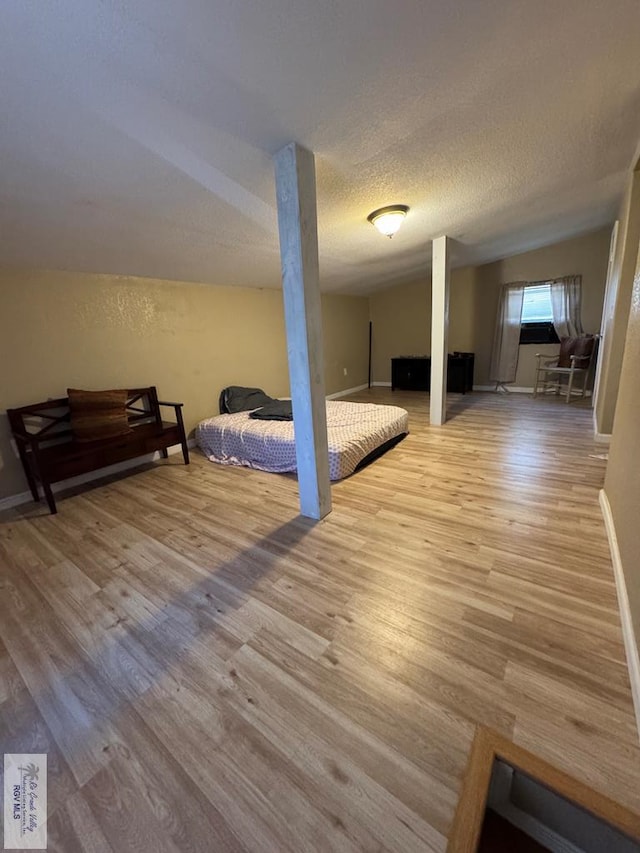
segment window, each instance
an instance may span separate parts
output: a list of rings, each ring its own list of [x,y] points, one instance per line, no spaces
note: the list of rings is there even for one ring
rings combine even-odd
[[[524,288],[524,293],[521,320],[522,324],[546,322],[552,322],[553,318],[551,300],[551,288],[549,284],[530,285]]]
[[[542,283],[524,287],[521,325],[520,344],[527,344],[558,343],[558,338],[553,325],[553,316],[551,298],[551,285]]]

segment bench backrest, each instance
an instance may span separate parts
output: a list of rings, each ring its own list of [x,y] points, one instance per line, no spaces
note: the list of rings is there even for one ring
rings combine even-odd
[[[69,399],[65,397],[7,410],[8,419],[13,433],[40,439],[56,439],[71,438]],[[161,423],[161,418],[156,386],[127,390],[126,410],[128,422],[131,427],[144,423],[154,422]]]

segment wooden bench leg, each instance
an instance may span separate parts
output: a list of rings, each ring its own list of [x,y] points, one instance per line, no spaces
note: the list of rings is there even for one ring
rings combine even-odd
[[[37,482],[32,471],[29,458],[21,443],[18,443],[18,448],[20,457],[28,484],[34,501],[39,502],[40,500],[40,496],[38,491]]]
[[[185,466],[190,463],[188,445],[184,427],[183,418],[181,408],[176,408],[176,413],[181,439],[181,444]]]
[[[160,452],[161,452],[163,458],[167,459],[169,455],[168,450],[167,448],[162,448]]]
[[[55,501],[50,484],[46,483],[43,483],[43,489],[46,500],[51,514],[57,514],[57,509]]]

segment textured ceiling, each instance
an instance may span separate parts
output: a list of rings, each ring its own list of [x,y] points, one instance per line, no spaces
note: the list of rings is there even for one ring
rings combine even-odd
[[[431,238],[445,232],[457,241],[454,264],[492,260],[598,227],[612,220],[640,133],[640,76],[636,49],[640,35],[640,4],[633,0],[328,0],[95,0],[2,0],[0,14],[0,265],[36,266],[252,286],[279,286],[279,261],[272,154],[294,139],[316,154],[322,289],[358,293],[423,274],[429,263]],[[370,210],[389,203],[406,203],[412,208],[402,229],[391,242],[365,221]]]

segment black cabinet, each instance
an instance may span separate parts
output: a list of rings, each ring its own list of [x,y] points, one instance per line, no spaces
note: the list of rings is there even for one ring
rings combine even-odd
[[[448,369],[447,390],[454,393],[466,393],[473,390],[474,368],[474,353],[462,352],[456,352],[448,355]]]
[[[398,389],[413,390],[428,390],[430,386],[430,357],[410,356],[412,357],[402,357],[392,358],[391,362],[392,366],[392,390]]]
[[[430,391],[430,379],[431,359],[427,356],[403,356],[391,359],[392,375],[392,390],[396,389]],[[454,393],[465,393],[473,389],[474,353],[455,352],[448,355],[448,366],[447,391]]]

